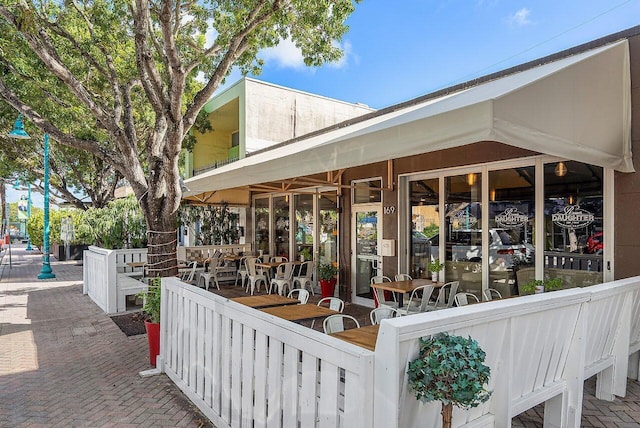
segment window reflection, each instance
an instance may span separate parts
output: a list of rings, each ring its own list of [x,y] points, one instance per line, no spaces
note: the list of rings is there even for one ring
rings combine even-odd
[[[463,175],[445,177],[445,217],[444,232],[446,237],[445,250],[445,276],[447,281],[460,281],[459,290],[473,293],[480,297],[482,286],[482,241],[481,222],[482,218],[481,205],[481,173],[471,173]]]
[[[259,198],[255,200],[255,241],[256,249],[265,253],[269,253],[269,198]]]
[[[289,258],[289,237],[290,225],[289,202],[289,196],[279,196],[273,198],[274,222],[274,250],[275,256],[283,256]]]
[[[489,270],[490,288],[497,289],[503,297],[516,294],[517,278],[522,275],[528,276],[530,272],[534,272],[535,255],[533,241],[533,232],[535,224],[535,166],[489,171],[489,187],[490,191],[489,214]]]
[[[295,243],[296,258],[300,259],[309,260],[313,260],[313,229],[314,225],[313,206],[314,194],[301,194],[295,196],[295,218],[296,222]]]
[[[603,168],[574,161],[564,161],[562,167],[557,163],[546,164],[544,169],[545,189],[545,278],[563,278],[563,288],[591,285],[602,282],[604,239],[603,230]]]
[[[410,235],[408,240],[411,244],[410,251],[410,275],[414,278],[429,278],[428,263],[439,257],[439,178],[411,181],[410,186],[410,196],[411,226]]]

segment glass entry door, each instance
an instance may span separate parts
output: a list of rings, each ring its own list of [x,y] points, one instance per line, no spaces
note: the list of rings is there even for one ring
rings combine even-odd
[[[352,257],[352,298],[354,303],[368,305],[373,305],[373,298],[370,286],[370,279],[374,276],[382,274],[382,259],[379,254],[382,233],[381,226],[382,219],[380,206],[370,207],[354,207],[352,209],[353,214],[352,221],[352,246],[355,250]]]

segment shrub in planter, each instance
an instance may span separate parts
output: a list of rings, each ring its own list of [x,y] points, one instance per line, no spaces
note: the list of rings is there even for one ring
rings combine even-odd
[[[418,357],[409,363],[408,373],[408,382],[409,390],[422,402],[440,401],[442,405],[443,428],[450,428],[452,415],[453,405],[465,408],[474,408],[490,399],[491,392],[486,390],[484,386],[488,381],[490,374],[490,368],[484,364],[486,354],[474,339],[440,333],[428,339],[420,338],[420,349]]]
[[[322,297],[330,297],[334,295],[336,280],[335,276],[338,274],[338,268],[331,263],[320,263],[317,270],[318,278],[320,284]]]
[[[146,317],[145,322],[145,327],[148,339],[150,364],[156,366],[156,358],[160,350],[160,318],[161,296],[161,278],[158,277],[151,280],[147,291],[139,293],[137,297],[144,298],[144,303],[142,309]]]

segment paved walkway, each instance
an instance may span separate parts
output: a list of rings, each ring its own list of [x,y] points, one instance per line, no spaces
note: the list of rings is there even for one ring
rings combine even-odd
[[[12,246],[11,268],[8,255],[2,253],[3,259],[0,268],[0,427],[199,427],[212,426],[165,375],[141,378],[138,373],[149,368],[146,335],[126,337],[114,323],[86,296],[82,294],[82,266],[77,262],[51,262],[56,279],[44,281],[36,280],[41,268],[42,254],[23,251],[24,247]]]
[[[127,337],[82,291],[82,268],[78,262],[51,262],[56,279],[48,281],[36,280],[41,268],[41,254],[28,252],[23,247],[12,247],[11,268],[5,250],[0,255],[4,256],[0,265],[0,427],[213,427],[165,375],[142,378],[137,373],[149,368],[146,335]],[[640,428],[640,382],[628,381],[627,397],[611,402],[598,400],[594,397],[595,381],[591,379],[586,382],[582,427]],[[542,405],[513,418],[513,427],[542,427]]]

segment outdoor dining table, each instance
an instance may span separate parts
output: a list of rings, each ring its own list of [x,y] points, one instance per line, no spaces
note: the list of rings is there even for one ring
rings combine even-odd
[[[269,277],[273,279],[274,273],[273,275],[274,269],[275,269],[280,265],[284,263],[293,263],[295,269],[297,266],[302,264],[302,262],[298,261],[293,261],[291,262],[264,262],[256,263],[256,267],[261,267],[265,269],[269,272]]]
[[[331,315],[338,314],[338,312],[328,308],[311,304],[300,304],[296,305],[278,306],[260,309],[261,311],[278,317],[290,321],[298,321],[311,320],[326,317]]]
[[[414,279],[410,280],[386,282],[375,284],[371,284],[371,287],[374,288],[393,292],[398,295],[398,306],[403,308],[403,298],[405,293],[409,293],[419,286],[429,285],[433,285],[435,289],[442,287],[445,283],[439,282],[435,283],[429,279]]]
[[[280,294],[271,294],[269,295],[246,296],[242,297],[232,298],[230,300],[256,309],[260,309],[270,307],[292,305],[296,305],[301,302],[297,299],[291,298],[279,295]]]
[[[329,334],[332,336],[375,352],[376,341],[380,325],[370,325],[362,327],[350,329],[335,333]]]

